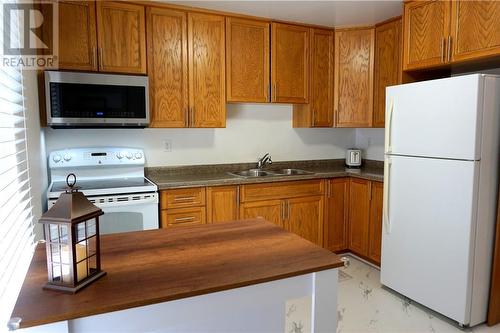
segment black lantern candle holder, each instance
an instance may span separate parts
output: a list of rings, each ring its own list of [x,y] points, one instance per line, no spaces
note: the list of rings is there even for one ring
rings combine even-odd
[[[70,293],[74,293],[106,274],[101,268],[100,257],[99,228],[99,216],[103,215],[103,211],[88,200],[75,186],[77,177],[73,174],[69,174],[66,179],[68,187],[65,193],[61,195],[53,206],[38,221],[44,225],[47,259],[48,281],[43,289],[52,289]],[[72,176],[73,181],[69,182]]]

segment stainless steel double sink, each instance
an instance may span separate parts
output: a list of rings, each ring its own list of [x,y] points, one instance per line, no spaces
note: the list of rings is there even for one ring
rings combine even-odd
[[[252,169],[235,172],[228,172],[230,175],[239,177],[248,178],[266,177],[279,176],[305,175],[310,174],[315,174],[312,172],[300,169],[294,169],[288,168],[290,169],[267,170],[257,169]]]

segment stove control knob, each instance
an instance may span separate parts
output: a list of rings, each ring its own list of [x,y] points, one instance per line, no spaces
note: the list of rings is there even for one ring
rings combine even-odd
[[[116,156],[118,159],[122,159],[124,156],[122,152],[118,152],[117,151]]]
[[[142,157],[142,153],[141,152],[137,152],[136,154],[135,152],[135,158],[137,159],[141,159]]]
[[[60,162],[62,158],[61,157],[59,154],[53,156],[53,161],[56,163]]]
[[[132,159],[133,156],[131,152],[127,152],[126,155],[127,159]]]
[[[70,156],[72,155],[66,154],[64,156],[64,160],[66,161],[70,161],[72,157]]]

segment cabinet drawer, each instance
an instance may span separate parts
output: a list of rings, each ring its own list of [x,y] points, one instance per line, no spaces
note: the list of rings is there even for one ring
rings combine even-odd
[[[276,183],[252,184],[241,186],[241,202],[245,202],[265,200],[289,198],[308,196],[323,195],[323,188],[324,190],[323,180],[314,180],[310,181],[305,181],[280,182]]]
[[[204,187],[200,187],[198,188],[187,188],[179,189],[165,190],[161,192],[161,209],[167,209],[189,207],[205,206],[206,196]]]
[[[192,208],[182,208],[167,210],[163,210],[161,213],[161,224],[162,228],[178,226],[205,224],[206,222],[205,207],[194,207]]]

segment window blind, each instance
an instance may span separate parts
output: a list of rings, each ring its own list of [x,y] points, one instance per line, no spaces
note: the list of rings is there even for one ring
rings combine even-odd
[[[0,269],[0,331],[4,331],[9,320],[20,289],[33,254],[34,244],[33,219],[31,201],[31,193],[28,160],[25,110],[24,105],[22,68],[0,67]],[[14,16],[8,23],[10,27],[11,45],[19,45],[19,18]],[[0,21],[0,36],[3,36],[4,21]],[[0,7],[7,1],[0,0]]]

